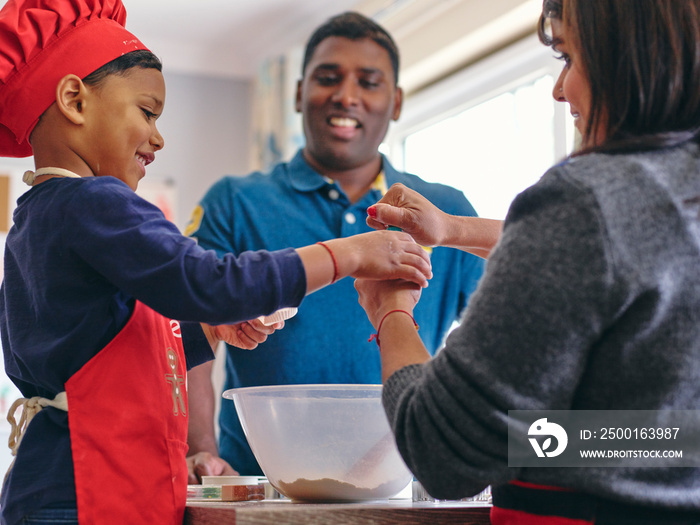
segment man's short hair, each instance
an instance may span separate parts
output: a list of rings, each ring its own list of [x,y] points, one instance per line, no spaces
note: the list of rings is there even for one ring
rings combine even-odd
[[[395,83],[398,84],[399,68],[399,53],[395,42],[386,30],[374,21],[356,12],[346,12],[331,18],[325,23],[317,28],[308,40],[305,51],[302,68],[302,77],[305,73],[306,68],[319,44],[324,40],[330,37],[342,37],[354,40],[369,38],[388,51],[394,73]]]

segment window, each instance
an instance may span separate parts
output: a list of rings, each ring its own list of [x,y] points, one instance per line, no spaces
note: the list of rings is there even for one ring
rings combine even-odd
[[[402,117],[393,127],[386,141],[391,159],[397,167],[420,176],[426,180],[447,184],[463,191],[481,217],[504,219],[511,201],[518,193],[538,180],[547,169],[569,153],[574,140],[573,120],[568,114],[568,106],[554,101],[551,91],[563,65],[555,60],[551,51],[532,36],[433,86],[406,100]]]

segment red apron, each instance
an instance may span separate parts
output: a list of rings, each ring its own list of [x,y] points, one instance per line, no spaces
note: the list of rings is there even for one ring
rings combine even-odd
[[[187,472],[186,460],[187,444],[187,402],[185,382],[186,367],[178,321],[169,320],[137,301],[132,316],[118,336],[67,381],[68,416],[76,486],[78,517],[81,525],[182,524],[186,500]]]

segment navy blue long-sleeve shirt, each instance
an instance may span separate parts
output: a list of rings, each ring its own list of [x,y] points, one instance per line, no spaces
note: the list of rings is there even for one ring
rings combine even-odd
[[[231,323],[254,318],[286,306],[297,306],[305,294],[306,282],[303,266],[295,250],[261,251],[219,258],[214,251],[207,251],[180,233],[157,208],[136,195],[126,184],[112,177],[79,178],[54,178],[41,183],[20,197],[6,245],[5,274],[0,296],[0,327],[6,372],[25,397],[38,396],[52,398],[64,389],[65,382],[112,340],[128,321],[136,298],[166,317],[180,320],[188,368],[213,357],[198,322]],[[50,407],[38,413],[26,431],[13,471],[2,492],[2,523],[13,523],[29,508],[38,508],[52,502],[75,502],[75,495],[67,413]],[[145,361],[133,366],[149,366]]]

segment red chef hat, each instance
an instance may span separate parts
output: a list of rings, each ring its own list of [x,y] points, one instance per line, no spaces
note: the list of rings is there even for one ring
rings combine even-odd
[[[126,11],[120,0],[9,0],[0,12],[0,156],[13,157],[25,157],[33,154],[28,139],[40,116],[55,100],[55,91],[59,80],[69,73],[83,78],[112,60],[131,51],[147,49],[136,37],[124,29]]]

